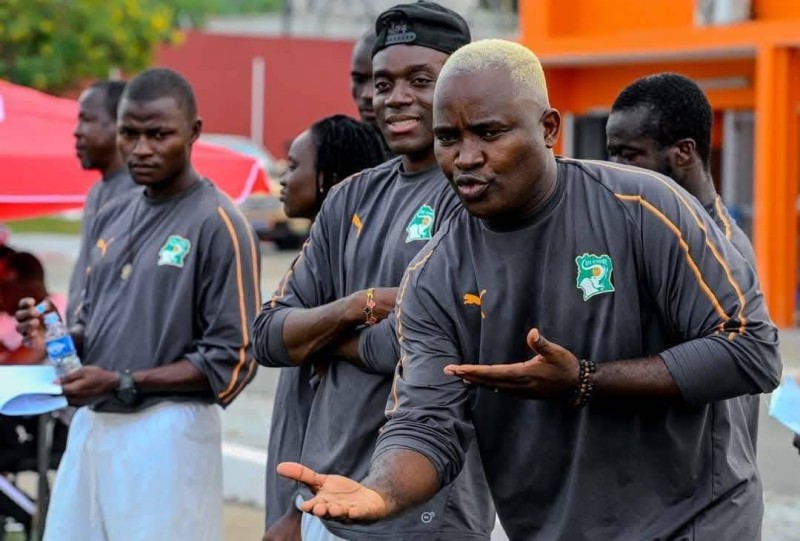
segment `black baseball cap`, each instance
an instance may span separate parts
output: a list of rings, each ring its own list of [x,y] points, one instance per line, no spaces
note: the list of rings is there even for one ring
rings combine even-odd
[[[451,54],[461,47],[471,42],[471,35],[468,25],[461,15],[435,2],[421,0],[414,3],[400,4],[392,7],[378,16],[375,27],[377,38],[372,50],[372,56],[384,48],[399,44],[416,45]]]

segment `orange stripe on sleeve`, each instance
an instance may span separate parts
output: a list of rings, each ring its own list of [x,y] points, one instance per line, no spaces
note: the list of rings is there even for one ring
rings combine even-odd
[[[729,266],[719,252],[718,248],[711,241],[704,223],[697,214],[692,206],[687,200],[675,187],[658,175],[650,171],[633,168],[627,168],[612,163],[592,160],[591,163],[614,169],[651,177],[672,191],[705,235],[705,242],[714,257],[723,269],[727,280],[732,287],[737,296],[739,304],[739,318],[740,324],[738,332],[740,335],[744,333],[746,321],[745,312],[745,306],[746,304],[742,288],[734,278]]]
[[[722,207],[722,203],[721,199],[718,195],[715,200],[715,206],[717,213],[725,228],[725,235],[728,240],[732,239],[731,238],[732,232],[732,228],[729,220],[727,216]]]
[[[242,332],[242,344],[239,350],[239,360],[234,370],[228,387],[218,395],[220,400],[224,400],[231,395],[236,387],[240,370],[245,365],[246,349],[249,343],[249,339],[247,327],[247,318],[245,304],[244,284],[240,245],[238,237],[231,221],[224,209],[220,206],[217,210],[231,237],[234,247],[236,267],[240,315],[240,324]]]
[[[396,332],[402,351],[402,343],[404,339],[403,335],[401,315],[402,317],[402,300],[406,291],[411,278],[411,273],[415,271],[424,265],[432,255],[434,249],[430,249],[427,254],[417,262],[409,266],[407,269],[397,297],[396,310]],[[391,396],[394,403],[393,407],[384,411],[387,415],[396,411],[399,405],[397,390],[397,380],[399,376],[395,374],[392,385]],[[405,357],[404,351],[399,360],[400,365],[404,365]]]
[[[306,248],[311,242],[309,237],[304,243],[301,249],[300,255],[295,260],[282,279],[277,292],[271,299],[271,307],[275,308],[277,304],[277,300],[283,297],[289,280],[295,269],[302,259]]]
[[[705,281],[700,270],[691,255],[689,247],[684,238],[680,229],[666,216],[662,212],[640,196],[616,194],[614,195],[621,200],[637,202],[649,211],[664,224],[674,233],[678,240],[679,245],[684,252],[687,262],[697,279],[701,289],[709,299],[718,315],[724,320],[720,326],[719,331],[724,330],[724,325],[730,318],[725,312],[716,296]]]
[[[261,308],[261,291],[258,268],[258,253],[256,249],[255,237],[252,228],[248,225],[246,229],[248,236],[251,252],[252,274],[254,286],[255,298],[255,313],[258,314]],[[244,224],[248,224],[249,223],[247,218],[241,211],[236,203],[231,197],[224,193],[222,193],[232,205]]]
[[[228,404],[241,392],[250,380],[253,372],[256,366],[255,360],[251,358],[246,365],[248,365],[247,372],[244,378],[241,379],[234,392],[229,395],[224,402]]]

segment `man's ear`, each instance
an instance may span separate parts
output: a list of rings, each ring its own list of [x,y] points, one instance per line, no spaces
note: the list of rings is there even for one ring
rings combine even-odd
[[[544,140],[547,148],[552,149],[555,145],[560,134],[561,121],[560,114],[557,109],[548,109],[543,116],[541,123],[544,129]]]
[[[194,122],[192,126],[191,143],[192,144],[197,141],[201,133],[202,129],[202,125],[203,123],[202,118],[198,117]]]
[[[685,138],[679,140],[670,147],[669,154],[670,161],[673,167],[678,168],[685,168],[693,162],[698,159],[695,141],[691,138]]]

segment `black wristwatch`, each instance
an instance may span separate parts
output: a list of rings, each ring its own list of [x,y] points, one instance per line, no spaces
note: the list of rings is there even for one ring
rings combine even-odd
[[[138,393],[134,379],[130,371],[128,370],[119,373],[120,379],[119,384],[115,392],[117,399],[124,404],[129,406],[135,404],[138,398]]]

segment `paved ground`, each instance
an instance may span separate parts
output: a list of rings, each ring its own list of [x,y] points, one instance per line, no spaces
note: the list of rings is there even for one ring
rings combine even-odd
[[[276,374],[275,370],[261,369],[254,381],[224,415],[225,490],[228,501],[225,510],[225,541],[259,540],[262,532],[263,516],[264,465],[269,421],[272,412]],[[763,541],[797,541],[800,537],[800,457],[790,443],[791,437],[788,431],[767,415],[766,407],[770,400],[768,395],[762,399],[761,423],[758,458],[764,481],[766,510]],[[49,287],[55,291],[65,291],[68,280],[68,273],[77,245],[76,238],[17,234],[11,240],[11,244],[34,251],[42,257],[48,273]],[[268,247],[264,247],[262,290],[266,296],[272,292],[295,254],[277,252]],[[800,329],[782,333],[782,352],[786,371],[800,372]],[[499,541],[506,538],[498,531],[493,539]]]

